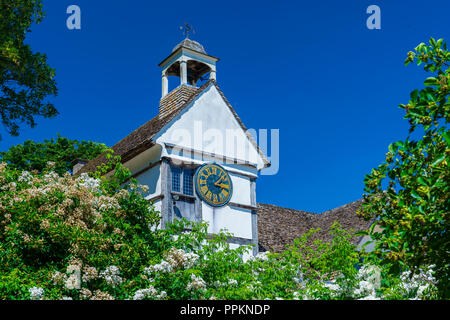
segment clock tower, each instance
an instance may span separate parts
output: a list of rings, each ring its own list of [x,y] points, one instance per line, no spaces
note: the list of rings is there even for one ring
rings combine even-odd
[[[174,47],[170,54],[159,64],[162,71],[162,92],[157,115],[114,145],[112,149],[121,157],[124,164],[141,184],[149,186],[149,191],[145,198],[161,213],[160,228],[164,228],[176,219],[184,219],[195,222],[208,222],[208,233],[213,234],[225,230],[234,235],[228,239],[232,247],[243,245],[253,245],[253,254],[258,253],[258,209],[256,201],[256,182],[260,171],[270,165],[268,160],[244,125],[216,82],[216,64],[219,59],[207,53],[201,44],[189,38],[188,33],[186,38]],[[91,170],[105,159],[98,157],[87,164],[80,172]],[[175,88],[169,91],[169,77],[176,78]]]

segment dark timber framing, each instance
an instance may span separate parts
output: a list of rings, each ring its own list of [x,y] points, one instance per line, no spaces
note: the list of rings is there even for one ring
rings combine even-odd
[[[195,168],[199,167],[200,165],[206,163],[205,161],[195,160],[196,161],[191,160],[174,158],[169,156],[165,156],[161,157],[164,159],[168,159],[170,162],[172,166],[178,167]],[[231,174],[240,176],[245,177],[251,179],[255,179],[257,176],[253,174],[248,174],[244,172],[236,170],[232,168],[231,168],[226,167],[227,171]]]
[[[232,158],[217,154],[198,150],[169,143],[165,142],[164,145],[165,143],[166,148],[170,149],[174,149],[174,148],[185,151],[192,157],[193,153],[198,154],[204,157],[204,156],[217,159],[222,161],[223,163],[228,164],[237,164],[247,166],[254,168],[256,168],[257,164],[235,158]]]
[[[155,196],[147,200],[149,202],[156,201],[160,199],[163,199],[164,197],[164,195],[162,194]]]
[[[244,238],[240,237],[236,237],[232,236],[234,237],[228,237],[227,240],[228,243],[240,245],[252,245],[252,239]],[[212,234],[210,233],[206,236],[209,238],[213,238],[217,236],[216,234]]]
[[[163,158],[161,162],[161,193],[162,197],[161,210],[161,228],[165,228],[167,223],[171,222],[171,206],[170,202],[171,198],[170,191],[170,165],[168,160]]]
[[[251,205],[256,208],[251,210],[252,218],[251,216],[252,222],[252,237],[253,251],[253,255],[255,256],[257,255],[259,250],[257,249],[259,248],[258,241],[258,225],[257,220],[258,218],[256,205],[257,207],[256,198],[256,179],[250,179],[250,195]]]

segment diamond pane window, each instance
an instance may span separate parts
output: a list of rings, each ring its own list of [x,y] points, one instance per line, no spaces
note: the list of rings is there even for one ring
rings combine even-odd
[[[172,191],[177,192],[181,192],[181,168],[177,168],[173,167],[171,168],[172,174]]]
[[[193,171],[184,169],[183,172],[183,193],[187,195],[193,195]]]

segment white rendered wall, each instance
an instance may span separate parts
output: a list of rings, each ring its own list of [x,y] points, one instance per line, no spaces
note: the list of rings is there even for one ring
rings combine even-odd
[[[234,174],[230,174],[231,179],[233,187],[233,191],[232,196],[230,200],[230,202],[247,205],[251,205],[251,198],[250,194],[251,192],[251,188],[250,179],[247,177],[241,176]]]
[[[161,145],[168,143],[188,148],[214,153],[225,156],[230,158],[234,158],[256,164],[260,170],[264,165],[263,160],[253,144],[252,144],[214,85],[210,85],[192,104],[185,109],[174,119],[159,133],[155,137],[157,143]]]
[[[136,179],[138,180],[141,185],[147,185],[149,188],[149,192],[144,196],[147,200],[160,195],[161,193],[161,182],[160,165],[157,165],[139,175]]]
[[[142,185],[146,185],[149,189],[148,193],[144,195],[146,199],[150,199],[157,196],[161,195],[161,182],[160,165],[158,164],[139,174],[139,172],[146,168],[148,168],[151,164],[156,163],[161,159],[162,149],[161,145],[156,145],[151,148],[146,150],[130,160],[123,164],[128,168],[132,175],[138,173],[136,179]]]
[[[208,222],[208,233],[218,233],[221,229],[225,229],[236,237],[252,239],[252,222],[251,211],[246,209],[234,208],[227,206],[216,208],[210,206],[203,202],[202,205],[202,217],[204,221]]]

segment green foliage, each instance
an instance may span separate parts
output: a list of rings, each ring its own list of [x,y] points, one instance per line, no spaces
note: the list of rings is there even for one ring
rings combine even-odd
[[[51,102],[46,101],[46,97],[58,94],[54,77],[56,72],[47,65],[47,58],[45,54],[31,52],[31,47],[24,43],[26,34],[31,31],[31,24],[41,22],[44,16],[41,0],[1,0],[0,5],[0,113],[3,125],[11,135],[15,136],[19,135],[19,122],[25,122],[33,128],[36,124],[34,116],[52,117],[59,114]]]
[[[53,285],[55,272],[65,270],[68,266],[103,269],[110,265],[120,266],[121,273],[126,277],[138,273],[141,266],[149,263],[156,256],[151,244],[164,240],[162,235],[147,231],[159,222],[159,216],[142,196],[140,188],[133,184],[115,194],[107,194],[99,182],[86,176],[74,179],[67,173],[61,177],[48,169],[40,174],[33,174],[17,171],[2,164],[0,183],[3,191],[0,198],[0,241],[2,248],[0,255],[0,270],[3,286],[0,292],[0,298],[8,300],[16,285],[29,286],[35,283],[54,291],[60,296],[64,294],[71,295],[70,290],[62,285]],[[105,290],[105,283],[93,281],[90,290]],[[26,298],[29,294],[27,290],[16,291],[16,298]],[[28,275],[13,283],[16,274],[22,272]]]
[[[68,171],[72,171],[73,161],[78,158],[89,160],[94,158],[106,150],[106,145],[90,141],[83,141],[71,140],[58,135],[56,140],[52,139],[46,140],[42,143],[37,143],[27,139],[23,144],[10,147],[8,151],[0,152],[0,161],[4,161],[11,167],[21,170],[25,170],[29,171],[36,170],[40,172],[46,167],[48,162],[54,162],[55,166],[53,170],[61,175]]]
[[[385,162],[365,177],[365,202],[361,215],[369,219],[375,215],[381,231],[373,227],[370,234],[377,242],[375,253],[396,272],[408,266],[414,270],[424,265],[435,265],[436,274],[439,281],[439,294],[441,298],[450,298],[449,281],[450,277],[449,254],[450,249],[449,224],[450,192],[449,188],[450,174],[449,168],[450,156],[450,133],[448,128],[450,103],[449,104],[450,81],[450,53],[443,39],[436,40],[431,38],[428,45],[422,43],[415,48],[415,52],[409,52],[405,65],[417,60],[417,65],[423,64],[425,71],[433,74],[424,81],[425,88],[411,92],[409,104],[399,106],[406,111],[405,117],[410,123],[410,135],[405,140],[392,143],[389,147]],[[414,140],[413,135],[422,135],[422,139]]]
[[[333,240],[329,243],[317,241],[310,245],[310,236],[318,230],[312,230],[282,253],[263,253],[250,258],[250,246],[231,247],[227,240],[233,235],[223,231],[210,236],[207,223],[195,223],[184,220],[175,220],[163,229],[158,228],[160,216],[143,196],[149,190],[130,178],[130,171],[123,167],[119,158],[108,151],[110,162],[98,169],[113,173],[107,179],[97,171],[92,178],[85,174],[75,177],[66,172],[60,176],[49,167],[39,172],[20,171],[4,163],[0,164],[0,271],[0,300],[23,299],[203,299],[396,299],[433,297],[434,280],[429,272],[409,283],[407,278],[401,280],[376,266],[350,242],[351,234],[335,224],[332,229]],[[361,269],[355,268],[363,257],[365,262]]]
[[[295,240],[293,245],[287,250],[281,253],[278,259],[286,266],[296,266],[291,272],[291,279],[300,276],[303,282],[317,285],[324,282],[334,282],[343,289],[334,298],[343,298],[351,296],[351,289],[355,284],[358,271],[355,266],[359,263],[361,256],[357,251],[355,245],[351,243],[352,236],[350,232],[343,230],[336,221],[331,228],[332,241],[328,243],[321,240],[315,240],[312,245],[308,245],[308,239],[321,229],[312,229],[300,238]],[[320,295],[326,295],[326,290]]]

